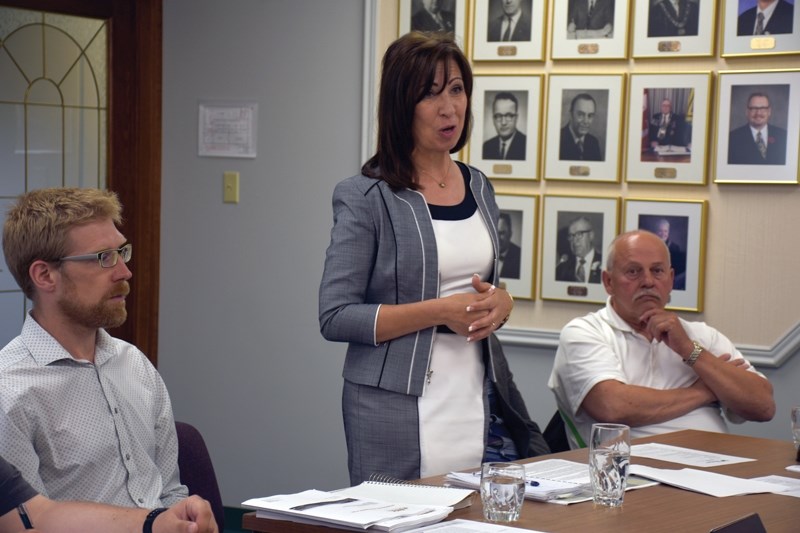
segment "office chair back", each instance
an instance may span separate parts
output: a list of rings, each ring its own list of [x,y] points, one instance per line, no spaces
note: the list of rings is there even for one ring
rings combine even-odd
[[[552,453],[556,453],[570,450],[570,447],[566,432],[566,427],[559,411],[557,409],[556,411],[548,423],[543,433],[543,435],[550,448]]]
[[[208,450],[202,436],[196,428],[188,423],[176,421],[175,423],[179,447],[178,458],[181,482],[188,487],[190,494],[196,494],[209,501],[211,507],[220,532],[224,531],[224,509],[217,480]]]

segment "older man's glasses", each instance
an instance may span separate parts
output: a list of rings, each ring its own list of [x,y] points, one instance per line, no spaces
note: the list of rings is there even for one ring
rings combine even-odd
[[[121,258],[124,263],[128,263],[132,256],[132,245],[129,243],[117,249],[104,250],[96,253],[63,257],[58,261],[92,261],[96,260],[102,268],[111,268],[117,265],[119,259]]]

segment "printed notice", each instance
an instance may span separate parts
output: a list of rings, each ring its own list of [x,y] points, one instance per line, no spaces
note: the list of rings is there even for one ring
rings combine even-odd
[[[731,464],[754,461],[754,459],[733,456],[708,452],[687,448],[655,443],[632,445],[630,454],[634,457],[644,457],[693,466],[700,467],[712,467]]]
[[[234,103],[230,104],[220,103],[201,103],[199,107],[199,156],[256,158],[256,137],[257,113],[258,107],[256,103]]]

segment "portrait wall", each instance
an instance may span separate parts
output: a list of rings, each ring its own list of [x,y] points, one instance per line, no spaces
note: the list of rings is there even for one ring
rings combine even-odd
[[[541,112],[541,75],[528,76],[475,76],[473,95],[473,113],[474,121],[469,144],[469,163],[483,170],[490,177],[525,179],[538,179]]]
[[[541,260],[541,299],[599,303],[605,302],[606,293],[600,276],[605,265],[604,253],[618,231],[618,198],[602,198],[550,195],[545,195],[543,209],[543,228]]]
[[[473,60],[480,61],[539,61],[544,60],[546,0],[483,0],[474,4],[473,49]]]
[[[702,185],[706,183],[707,143],[710,116],[709,107],[711,73],[677,74],[641,74],[633,73],[630,81],[627,136],[626,181],[666,184],[687,184]]]
[[[717,139],[715,159],[715,182],[730,183],[798,184],[798,149],[800,145],[800,125],[796,119],[800,114],[800,70],[793,71],[745,72],[720,72],[717,99],[719,103]]]
[[[624,202],[624,231],[640,229],[649,231],[659,236],[668,248],[674,275],[673,289],[667,309],[700,312],[703,307],[704,257],[706,238],[706,216],[707,204],[705,200],[694,201],[627,198]]]
[[[800,10],[796,5],[796,0],[768,0],[765,10],[759,6],[757,0],[729,0],[725,1],[723,44],[722,56],[738,56],[780,54],[800,54]]]
[[[619,165],[623,91],[623,75],[554,75],[549,76],[547,119],[545,146],[545,178],[582,181],[614,182],[619,180]]]
[[[655,57],[693,57],[713,55],[716,32],[716,0],[646,0],[634,2],[634,20],[632,42],[632,53],[634,58]]]

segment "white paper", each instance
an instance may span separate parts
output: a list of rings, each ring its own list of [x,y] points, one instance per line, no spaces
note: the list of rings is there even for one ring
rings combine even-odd
[[[693,449],[662,444],[654,443],[640,444],[631,446],[631,455],[634,457],[644,457],[693,466],[700,467],[709,467],[755,461],[755,459],[739,457],[702,451]]]
[[[537,530],[522,529],[493,523],[484,523],[460,519],[445,522],[412,530],[406,533],[426,533],[430,532],[443,533],[482,533],[487,532],[491,533],[522,532],[543,533]]]
[[[746,494],[782,492],[781,486],[776,484],[724,475],[712,472],[690,469],[672,470],[655,468],[642,465],[631,465],[631,473],[667,484],[688,490],[718,497],[723,497]]]
[[[312,520],[319,524],[332,524],[365,529],[370,528],[383,531],[391,531],[438,522],[444,518],[452,511],[452,507],[425,506],[406,504],[397,504],[375,500],[350,498],[348,502],[340,502],[342,496],[335,493],[313,490],[309,490],[298,493],[250,499],[242,503],[244,507],[256,509],[259,516],[287,520],[298,518],[307,523]]]
[[[780,485],[786,489],[778,494],[796,497],[800,498],[800,479],[773,475],[771,475],[752,479],[778,485]]]

